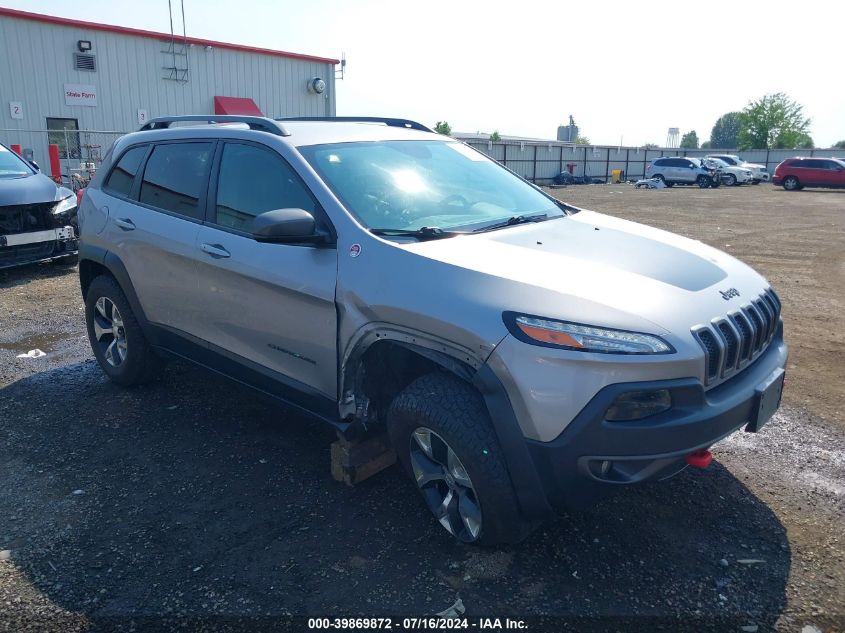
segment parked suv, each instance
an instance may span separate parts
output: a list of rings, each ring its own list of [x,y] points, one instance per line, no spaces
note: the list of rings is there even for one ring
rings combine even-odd
[[[666,185],[671,187],[675,184],[696,184],[702,188],[710,187],[713,183],[715,172],[702,164],[698,159],[682,157],[662,157],[654,160],[646,167],[646,178],[657,178],[663,181]]]
[[[776,185],[781,185],[787,190],[793,191],[802,189],[806,187],[835,188],[845,188],[845,162],[834,158],[807,158],[797,157],[784,160],[776,168],[772,182]]]
[[[705,158],[701,161],[707,168],[719,172],[723,183],[730,186],[734,186],[753,182],[753,174],[751,170],[731,165],[720,159],[716,158]]]
[[[40,173],[38,165],[27,161],[0,143],[0,268],[4,268],[75,255],[77,248],[77,204],[74,192],[64,187],[59,187],[48,177]]]
[[[732,166],[750,170],[753,176],[753,184],[758,184],[761,182],[768,182],[770,178],[767,168],[765,165],[748,162],[736,155],[709,155],[705,158],[713,158],[721,160]]]
[[[127,386],[157,377],[164,359],[174,355],[232,377],[306,411],[350,438],[384,433],[439,523],[460,541],[486,544],[517,541],[552,510],[594,500],[614,487],[664,478],[709,461],[708,447],[737,430],[758,431],[779,405],[787,356],[778,297],[763,277],[731,256],[696,241],[561,203],[470,147],[413,122],[391,119],[272,120],[256,117],[210,117],[228,125],[170,126],[209,117],[160,118],[115,143],[81,201],[80,277],[89,337],[97,361],[111,380]]]

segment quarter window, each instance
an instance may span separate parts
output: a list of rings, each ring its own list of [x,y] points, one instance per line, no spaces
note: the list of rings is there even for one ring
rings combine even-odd
[[[158,208],[197,219],[202,219],[203,211],[199,206],[201,196],[206,187],[208,171],[214,147],[213,143],[170,143],[156,146],[147,162],[141,186],[139,201]]]
[[[315,202],[288,164],[274,152],[246,144],[228,143],[224,146],[220,164],[216,204],[216,223],[221,226],[247,232],[251,231],[253,218],[261,213],[282,208],[299,208],[315,213]]]
[[[115,193],[126,196],[130,194],[131,188],[142,161],[148,149],[147,145],[132,148],[125,152],[112,171],[105,184],[105,188]]]

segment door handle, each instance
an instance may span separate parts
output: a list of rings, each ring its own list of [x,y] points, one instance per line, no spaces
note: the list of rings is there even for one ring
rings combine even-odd
[[[225,249],[222,245],[218,244],[214,244],[202,243],[200,247],[202,251],[211,256],[215,258],[229,258],[231,255],[229,251]]]
[[[132,220],[128,219],[114,218],[114,223],[120,228],[125,231],[130,231],[135,229],[136,227]]]

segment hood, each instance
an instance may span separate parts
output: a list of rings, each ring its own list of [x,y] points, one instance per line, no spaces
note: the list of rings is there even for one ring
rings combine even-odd
[[[17,178],[0,178],[0,206],[34,204],[54,201],[56,197],[57,187],[53,181],[43,174],[39,173],[28,176]]]
[[[759,293],[766,285],[765,280],[748,266],[728,255],[702,243],[649,227],[588,211],[571,216],[474,235],[402,245],[405,250],[463,269],[453,274],[463,276],[468,270],[482,273],[470,294],[497,292],[496,303],[506,309],[552,318],[645,331],[687,331],[690,327],[726,313]],[[734,287],[740,295],[726,300],[720,292]]]
[[[748,162],[744,162],[739,166],[742,167],[750,169],[765,169],[766,167],[765,165]]]

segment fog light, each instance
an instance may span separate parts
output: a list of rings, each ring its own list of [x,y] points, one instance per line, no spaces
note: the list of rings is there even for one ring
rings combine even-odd
[[[642,419],[662,412],[671,408],[671,395],[667,389],[658,389],[660,390],[626,392],[618,396],[606,412],[605,419],[611,421],[628,421]]]

